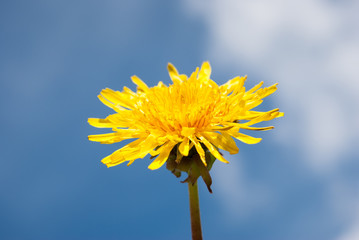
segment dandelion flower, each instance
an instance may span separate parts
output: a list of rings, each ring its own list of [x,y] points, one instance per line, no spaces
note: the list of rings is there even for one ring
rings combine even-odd
[[[234,139],[250,144],[257,144],[261,139],[241,133],[240,129],[260,131],[269,130],[274,127],[254,127],[255,124],[283,116],[279,109],[275,109],[265,112],[251,110],[261,104],[264,98],[276,91],[276,84],[262,89],[263,81],[246,92],[244,84],[247,77],[236,77],[219,86],[210,78],[211,68],[209,62],[204,62],[201,67],[196,69],[189,77],[183,74],[179,74],[176,68],[172,64],[168,64],[169,75],[173,83],[168,86],[161,82],[153,87],[148,87],[138,76],[132,76],[132,80],[137,86],[136,93],[125,86],[122,91],[116,91],[109,89],[104,89],[98,97],[102,103],[113,109],[115,113],[103,119],[97,118],[88,118],[89,125],[100,128],[111,128],[113,132],[109,133],[89,136],[89,140],[107,144],[115,143],[127,139],[136,139],[103,159],[103,163],[110,167],[126,162],[130,165],[137,159],[143,158],[149,154],[155,159],[148,167],[153,170],[160,168],[169,158],[173,152],[177,164],[194,152],[206,167],[208,163],[207,151],[214,158],[225,163],[229,162],[220,154],[220,149],[227,151],[231,154],[235,154],[239,151]]]
[[[183,171],[189,175],[183,182],[188,182],[192,237],[196,240],[202,240],[202,233],[199,206],[197,179],[201,176],[211,193],[212,180],[209,172],[215,160],[228,163],[219,150],[224,150],[235,155],[239,150],[234,139],[250,144],[256,144],[262,139],[243,134],[240,129],[246,130],[263,131],[272,129],[272,126],[264,127],[254,127],[255,124],[283,116],[279,109],[275,109],[265,112],[252,110],[262,103],[263,99],[277,90],[276,84],[262,89],[263,81],[246,92],[244,84],[247,77],[235,77],[219,87],[210,77],[211,69],[209,62],[205,62],[189,77],[179,73],[172,64],[168,64],[168,71],[173,84],[166,86],[162,81],[153,87],[149,87],[135,75],[131,80],[138,86],[135,93],[125,86],[122,91],[116,91],[109,89],[104,89],[98,97],[105,105],[117,112],[103,119],[97,118],[88,118],[89,125],[100,128],[111,128],[113,132],[109,133],[89,136],[89,140],[107,144],[120,142],[126,139],[136,139],[103,159],[103,163],[110,167],[126,162],[130,165],[136,160],[150,154],[154,160],[148,167],[153,170],[160,168],[165,162],[167,166],[178,178]]]

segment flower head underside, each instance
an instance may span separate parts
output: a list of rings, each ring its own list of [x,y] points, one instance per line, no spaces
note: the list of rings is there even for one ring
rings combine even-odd
[[[126,162],[130,165],[137,159],[142,158],[149,154],[156,158],[148,167],[153,170],[159,168],[166,162],[172,150],[176,149],[176,162],[180,162],[182,158],[188,156],[190,152],[196,151],[204,165],[207,166],[206,157],[206,151],[210,152],[215,158],[223,162],[228,163],[219,151],[219,148],[235,155],[238,151],[234,138],[248,144],[254,144],[260,142],[262,138],[257,138],[240,133],[240,129],[251,130],[269,130],[274,127],[252,127],[257,123],[283,116],[279,109],[275,109],[265,112],[251,110],[261,104],[264,98],[276,91],[276,84],[262,89],[263,81],[247,91],[243,85],[247,77],[236,77],[220,86],[210,79],[211,69],[209,62],[204,62],[201,68],[192,73],[190,77],[179,73],[172,64],[168,64],[168,71],[173,84],[167,86],[160,81],[155,87],[149,87],[135,75],[131,80],[138,86],[135,93],[125,86],[122,91],[114,91],[110,89],[104,89],[98,97],[107,106],[111,108],[116,112],[103,119],[97,118],[88,118],[89,125],[100,128],[111,128],[113,132],[105,134],[90,135],[89,140],[107,144],[119,142],[126,139],[136,139],[103,159],[103,163],[110,167]]]

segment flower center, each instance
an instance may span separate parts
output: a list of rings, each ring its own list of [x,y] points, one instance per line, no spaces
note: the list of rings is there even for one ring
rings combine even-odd
[[[184,137],[192,134],[199,130],[204,129],[212,123],[215,109],[221,99],[218,89],[213,88],[211,85],[202,84],[198,81],[187,81],[180,83],[171,85],[168,87],[154,87],[142,95],[136,105],[136,109],[134,113],[137,117],[138,121],[144,128],[163,132],[163,134],[172,134]]]

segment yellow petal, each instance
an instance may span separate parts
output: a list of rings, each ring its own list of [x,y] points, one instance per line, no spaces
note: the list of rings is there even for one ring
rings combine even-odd
[[[179,150],[182,155],[184,156],[188,156],[189,150],[190,149],[189,146],[189,139],[186,137],[179,146]]]
[[[269,87],[265,88],[264,87],[261,93],[261,98],[264,98],[270,95],[276,91],[277,89],[277,85],[279,84],[275,84]]]
[[[226,126],[224,127],[220,126],[216,126],[211,128],[208,130],[215,131],[225,131],[230,129],[234,127],[232,126]]]
[[[129,97],[128,99],[128,94],[126,94],[116,91],[111,90],[113,89],[106,88],[101,91],[101,95],[109,102],[116,106],[122,106],[131,109],[133,108],[133,103],[131,99]],[[102,101],[101,98],[100,100]]]
[[[162,88],[168,87],[161,81],[159,81],[157,85],[157,87]]]
[[[189,83],[193,82],[197,82],[197,78],[199,69],[198,66],[195,71],[192,73],[188,79]]]
[[[176,144],[176,143],[169,141],[160,149],[162,150],[159,155],[148,167],[149,169],[154,170],[159,168],[166,162],[171,151]]]
[[[270,130],[274,128],[273,126],[263,127],[254,127],[244,126],[244,125],[240,128],[248,130],[261,131],[265,131]]]
[[[111,102],[106,99],[101,95],[98,95],[99,100],[106,106],[110,108],[114,108],[115,104]]]
[[[285,116],[284,115],[284,112],[278,112],[278,116],[277,114],[276,118],[281,117]]]
[[[122,111],[122,112],[114,114],[112,114],[106,117],[106,120],[112,123],[116,127],[121,127],[125,128],[126,127],[130,127],[133,120],[132,119],[132,112],[130,111]]]
[[[245,143],[250,144],[254,144],[258,143],[262,140],[261,138],[257,138],[250,136],[237,132],[238,133],[231,132],[230,135],[239,140]]]
[[[249,109],[248,110],[256,107],[260,105],[260,104],[264,101],[258,98],[255,98],[255,99],[247,101],[245,105],[245,109]]]
[[[115,133],[108,133],[106,134],[90,135],[88,136],[88,140],[98,142],[100,142],[104,144],[109,144],[122,141],[125,138],[123,138],[117,134]],[[129,138],[131,138],[130,136]]]
[[[242,88],[244,83],[247,78],[247,76],[241,77],[238,76],[230,80],[226,83],[222,85],[219,87],[220,91],[224,94],[228,94],[232,92],[235,89],[240,89]]]
[[[198,74],[198,78],[201,79],[201,78],[205,79],[209,79],[211,74],[211,67],[209,63],[210,62],[203,62],[203,63],[200,70]]]
[[[250,122],[245,123],[241,123],[231,122],[229,123],[225,123],[231,126],[231,128],[226,129],[228,133],[231,132],[238,132],[240,128],[241,129],[257,131],[265,131],[269,130],[274,129],[274,126],[262,127],[252,127],[248,126],[248,123]],[[219,131],[221,131],[220,128]]]
[[[205,145],[215,158],[225,163],[229,163],[215,147],[204,137],[200,135],[199,136],[199,137],[202,143]]]
[[[135,138],[141,135],[141,132],[137,130],[131,129],[116,129],[116,132],[103,134],[93,135],[89,135],[88,138],[90,141],[94,141],[99,142],[106,144],[109,144],[122,141],[122,140],[127,139]]]
[[[253,119],[245,124],[249,126],[263,121],[268,121],[278,117],[280,117],[284,115],[283,113],[279,112],[279,108],[263,113],[257,117]]]
[[[136,84],[137,86],[137,90],[140,91],[145,92],[149,90],[148,86],[138,77],[135,75],[131,77],[132,82]]]
[[[260,88],[263,84],[265,82],[261,81],[260,83],[256,85],[252,88],[250,90],[246,91],[244,98],[248,97],[250,95]]]
[[[125,146],[117,150],[108,156],[102,159],[101,162],[107,166],[108,167],[116,166],[117,165],[122,163],[126,161],[125,154],[123,153],[128,152],[129,149],[133,149],[131,148],[129,148],[128,145]],[[130,144],[134,145],[135,142],[139,143],[142,139],[139,139],[131,143]]]
[[[156,147],[158,143],[155,141],[155,137],[151,135],[146,138],[139,139],[135,141],[128,144],[122,148],[114,152],[114,153],[107,157],[101,161],[109,167],[117,165],[126,161],[137,160],[135,159],[143,158],[152,150]]]
[[[110,115],[105,119],[94,118],[90,118],[88,119],[88,123],[92,126],[99,128],[116,128],[121,127],[125,128],[126,127],[130,127],[128,120],[132,120],[127,116],[122,114],[114,114]]]
[[[196,138],[197,137],[187,137],[191,140],[195,147],[204,165],[207,166],[207,164],[205,158],[205,153],[201,145]]]
[[[102,159],[101,162],[107,166],[108,167],[112,167],[122,163],[126,161],[124,158],[120,161],[118,161],[115,163],[113,163],[111,159],[112,155],[112,154]],[[121,149],[117,150],[117,151],[121,151],[119,150]],[[115,150],[114,154],[116,152]]]
[[[185,137],[193,135],[196,131],[196,128],[182,127],[181,134],[181,135]]]
[[[168,63],[168,70],[170,77],[173,82],[173,83],[177,83],[177,84],[182,82],[182,80],[179,75],[177,69],[170,63]]]
[[[188,76],[185,74],[180,74],[179,77],[182,81],[182,82],[187,80]]]
[[[123,91],[122,94],[126,96],[126,94],[128,98],[131,99],[138,96],[137,95],[137,94],[127,87],[123,87]]]
[[[114,133],[106,133],[106,134],[90,135],[88,136],[88,140],[93,141],[101,142],[103,141],[107,141],[114,138],[115,136],[116,138],[116,134]]]
[[[105,119],[93,118],[89,118],[88,121],[88,123],[92,126],[99,128],[109,128],[116,127],[114,126],[116,125],[111,122]]]
[[[234,140],[228,135],[230,134],[221,134],[214,132],[205,132],[200,134],[203,136],[215,146],[219,148],[229,152],[230,154],[234,154],[238,153],[239,150]]]

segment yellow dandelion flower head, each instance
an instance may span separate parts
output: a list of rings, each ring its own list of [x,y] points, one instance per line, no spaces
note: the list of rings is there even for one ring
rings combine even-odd
[[[204,62],[202,66],[192,73],[190,77],[179,73],[172,64],[168,64],[168,71],[173,84],[167,86],[161,82],[150,88],[136,76],[132,76],[132,81],[138,86],[135,93],[125,86],[122,91],[116,91],[109,89],[104,89],[98,97],[105,105],[117,112],[103,119],[95,118],[88,118],[89,125],[100,128],[111,128],[113,132],[109,133],[89,136],[89,140],[107,144],[118,142],[127,139],[136,139],[103,159],[102,162],[109,167],[117,165],[128,161],[128,165],[132,164],[136,159],[143,158],[149,154],[156,158],[149,166],[151,170],[160,168],[168,159],[172,150],[176,148],[176,162],[189,155],[190,151],[198,153],[200,159],[206,167],[206,151],[211,153],[213,157],[223,162],[228,163],[219,151],[219,148],[235,155],[238,151],[234,138],[248,144],[254,144],[260,142],[262,138],[256,138],[240,133],[240,129],[253,130],[268,130],[274,127],[253,127],[254,124],[283,116],[279,109],[275,109],[265,112],[251,110],[261,104],[264,98],[276,91],[276,84],[270,87],[262,88],[263,81],[248,91],[243,86],[247,77],[236,77],[220,86],[210,79],[211,69],[209,62]]]

